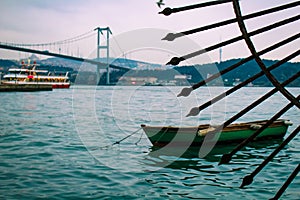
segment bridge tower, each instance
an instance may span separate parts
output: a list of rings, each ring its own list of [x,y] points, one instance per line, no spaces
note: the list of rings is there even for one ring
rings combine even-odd
[[[100,57],[100,50],[106,50],[106,58],[107,68],[106,84],[109,85],[110,83],[110,78],[109,57],[109,35],[112,34],[112,33],[109,27],[103,28],[98,27],[93,30],[97,30],[98,34],[97,41],[97,61],[99,61]],[[103,31],[104,32],[106,32],[106,45],[101,45],[100,34],[104,35]],[[101,66],[97,65],[97,83],[99,83],[100,79],[100,67]]]

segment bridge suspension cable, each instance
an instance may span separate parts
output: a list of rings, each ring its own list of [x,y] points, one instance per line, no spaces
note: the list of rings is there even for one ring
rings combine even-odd
[[[96,35],[96,34],[93,29],[89,31],[84,33],[71,38],[70,38],[63,40],[51,42],[43,43],[33,43],[23,44],[19,43],[5,42],[0,42],[2,44],[10,45],[11,46],[28,47],[48,46],[55,45],[69,44],[72,43],[89,38]]]

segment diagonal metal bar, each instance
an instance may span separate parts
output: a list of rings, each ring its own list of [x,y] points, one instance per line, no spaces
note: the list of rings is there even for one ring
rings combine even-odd
[[[194,90],[200,87],[225,74],[248,62],[253,59],[254,59],[254,56],[252,55],[227,68],[223,70],[218,73],[214,74],[208,78],[197,83],[188,88],[183,88],[181,92],[177,95],[178,97],[183,96],[187,96]],[[295,40],[299,38],[300,37],[300,33],[286,39],[267,48],[259,52],[258,53],[259,56],[278,48]]]
[[[243,35],[242,35],[217,44],[211,46],[207,48],[185,55],[181,57],[174,57],[165,65],[177,65],[181,62],[188,59],[208,52],[219,48],[236,42],[244,39]],[[296,16],[283,20],[273,24],[267,26],[256,30],[249,33],[249,37],[252,36],[257,35],[261,33],[266,32],[284,25],[291,23],[300,19],[300,15],[296,15]]]
[[[254,133],[248,138],[242,142],[237,146],[229,153],[223,155],[219,163],[220,164],[222,164],[229,163],[232,158],[232,156],[248,144],[256,137],[266,128],[270,125],[276,120],[289,110],[289,109],[293,107],[293,104],[291,103],[290,102],[287,106],[282,109],[277,113],[264,125]],[[300,98],[300,96],[299,95],[297,98],[298,102]]]
[[[230,89],[223,93],[222,93],[211,100],[205,103],[198,107],[195,107],[191,109],[190,113],[194,114],[192,115],[194,116],[199,114],[199,112],[219,101],[228,96],[239,89],[245,86],[251,82],[264,75],[264,72],[262,71],[258,73],[239,84],[234,87],[230,88]],[[298,50],[290,55],[274,64],[268,68],[266,68],[270,71],[273,70],[290,60],[296,57],[300,54],[300,50]],[[198,113],[196,113],[197,111]]]
[[[248,106],[232,117],[225,122],[221,125],[217,127],[212,131],[207,134],[206,137],[213,138],[215,134],[220,132],[224,128],[231,124],[233,122],[238,119],[245,114],[257,106],[270,97],[278,91],[278,88],[274,88],[259,99],[254,102]],[[281,86],[284,87],[295,80],[300,76],[300,72],[299,72],[295,74],[287,80],[282,83]]]
[[[243,181],[240,187],[242,188],[247,185],[250,185],[253,181],[254,177],[272,160],[289,142],[298,134],[300,130],[300,126],[298,126],[281,144],[260,164],[251,174],[244,177],[243,180]],[[289,108],[293,107],[293,105],[294,104],[290,103],[288,105]],[[299,96],[298,99],[299,101]]]
[[[217,5],[225,3],[228,3],[232,1],[230,0],[216,0],[218,1],[213,1],[197,4],[182,7],[174,8],[170,8],[168,7],[163,10],[164,11],[159,12],[159,14],[164,14],[162,15],[168,16],[174,13],[190,10],[198,8],[201,8],[211,6]]]
[[[298,165],[292,173],[288,178],[284,184],[276,194],[273,198],[269,199],[272,200],[276,200],[280,198],[283,193],[287,188],[289,185],[297,175],[299,173],[300,169],[300,164],[298,164]]]
[[[183,36],[192,34],[216,28],[227,25],[237,22],[237,20],[236,18],[232,18],[221,22],[219,22],[205,26],[198,28],[181,32],[179,33],[169,33],[161,40],[173,41],[173,40]],[[300,5],[300,1],[295,1],[297,2],[294,2],[276,7],[268,9],[250,14],[243,16],[242,19],[245,20],[269,14],[287,9],[295,7]]]

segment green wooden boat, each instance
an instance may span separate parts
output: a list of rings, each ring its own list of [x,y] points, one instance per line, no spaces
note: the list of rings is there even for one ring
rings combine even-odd
[[[217,133],[213,133],[217,126],[214,126],[207,124],[191,127],[185,127],[163,126],[149,126],[142,124],[141,126],[144,131],[151,142],[155,146],[164,146],[168,144],[175,146],[187,146],[185,145],[194,146],[201,146],[205,139],[205,143],[215,143],[220,144],[229,143],[240,142],[248,138],[267,122],[267,120],[261,120],[263,121],[258,121],[243,123],[232,124],[224,128],[221,132]],[[287,131],[288,126],[292,125],[292,121],[281,119],[275,121],[255,138],[255,141],[260,140],[272,139],[277,138],[283,138]]]

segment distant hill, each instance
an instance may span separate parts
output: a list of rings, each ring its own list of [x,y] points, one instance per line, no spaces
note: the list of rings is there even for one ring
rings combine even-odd
[[[115,58],[117,59],[112,59],[110,62],[114,65],[128,68],[142,70],[149,69],[147,70],[156,69],[166,69],[166,67],[164,65],[149,63],[135,60],[122,58]],[[105,62],[105,61],[106,60],[102,61]]]
[[[183,74],[192,75],[191,83],[198,82],[203,79],[203,75],[207,74],[211,74],[211,69],[216,68],[221,71],[234,64],[242,60],[243,59],[234,59],[226,61],[220,63],[206,64],[193,66],[189,66],[175,67],[174,69],[178,71],[179,73]],[[228,85],[232,85],[236,82],[240,82],[244,81],[250,77],[260,72],[261,70],[257,63],[253,60],[246,63],[231,71],[227,73],[222,76],[223,82]],[[276,77],[279,82],[283,82],[293,75],[299,72],[300,67],[300,63],[294,63],[288,62],[270,72]],[[267,78],[264,76],[252,82],[254,85],[261,86],[270,86],[272,85]],[[263,60],[264,64],[269,67],[279,61],[267,60]],[[300,81],[298,78],[288,86],[300,87]]]
[[[134,69],[127,73],[126,76],[139,77],[155,77],[159,81],[170,81],[174,80],[175,75],[187,75],[189,84],[193,84],[205,79],[209,76],[223,70],[232,65],[242,60],[243,59],[233,59],[218,63],[202,64],[191,66],[168,66],[121,58],[110,59],[110,62],[114,65],[120,66],[132,69]],[[226,85],[231,86],[247,79],[260,71],[260,68],[254,60],[252,60],[235,69],[230,72],[223,75],[222,78],[217,81],[212,81],[209,85]],[[58,58],[50,58],[43,60],[38,60],[40,70],[41,69],[46,69],[50,71],[69,71],[71,80],[74,81],[77,76],[77,72],[83,64],[81,62]],[[300,63],[294,63],[288,62],[279,67],[271,72],[281,83],[293,75],[299,72],[300,67]],[[90,80],[95,79],[95,69],[93,66],[89,66],[84,69],[85,73],[81,73],[80,83],[87,84],[85,80]],[[9,60],[0,60],[0,72],[6,73],[9,68],[15,66],[20,66],[19,61]],[[269,80],[264,76],[252,82],[253,85],[260,86],[272,86]],[[123,76],[124,72],[120,72],[114,69],[110,77],[112,82],[118,82],[119,78]],[[279,61],[272,60],[262,60],[268,68],[269,67]],[[288,86],[300,87],[300,80],[297,79]],[[105,71],[101,79],[101,83],[105,84]],[[106,60],[101,57],[100,62],[106,62]]]
[[[237,63],[243,59],[232,59],[219,63],[215,63],[205,64],[190,66],[181,66],[160,70],[155,66],[151,67],[151,63],[147,69],[134,70],[127,73],[126,76],[137,77],[155,77],[158,81],[169,82],[173,80],[175,76],[184,75],[190,79],[186,80],[191,84],[194,84],[203,80],[210,76],[223,70]],[[257,63],[253,60],[248,62],[225,74],[220,78],[209,83],[208,85],[220,85],[231,86],[239,83],[247,79],[260,72],[261,70]],[[295,74],[299,72],[300,67],[300,63],[294,63],[288,62],[270,72],[276,77],[279,82],[283,82]],[[251,83],[252,85],[257,86],[263,86],[265,87],[272,86],[271,82],[264,75]],[[267,60],[263,60],[264,64],[269,67],[279,61]],[[287,86],[300,87],[300,79],[297,79]],[[113,74],[111,75],[112,79],[118,80],[118,77],[123,76],[116,72],[115,77]]]
[[[9,68],[20,65],[17,63],[17,61],[10,60],[0,59],[0,71],[2,72],[6,72]]]
[[[148,69],[162,69],[162,68],[166,69],[166,67],[162,66],[163,65],[148,63],[146,62],[129,59],[123,58],[110,58],[109,61],[110,64],[127,68],[132,69],[137,69],[141,70]],[[81,62],[70,60],[59,58],[50,58],[40,61],[42,65],[43,64],[47,65],[47,64],[51,65],[55,64],[61,66],[71,67],[75,70],[79,70],[82,64],[82,62]],[[106,63],[106,58],[100,58],[99,61],[103,63]]]

